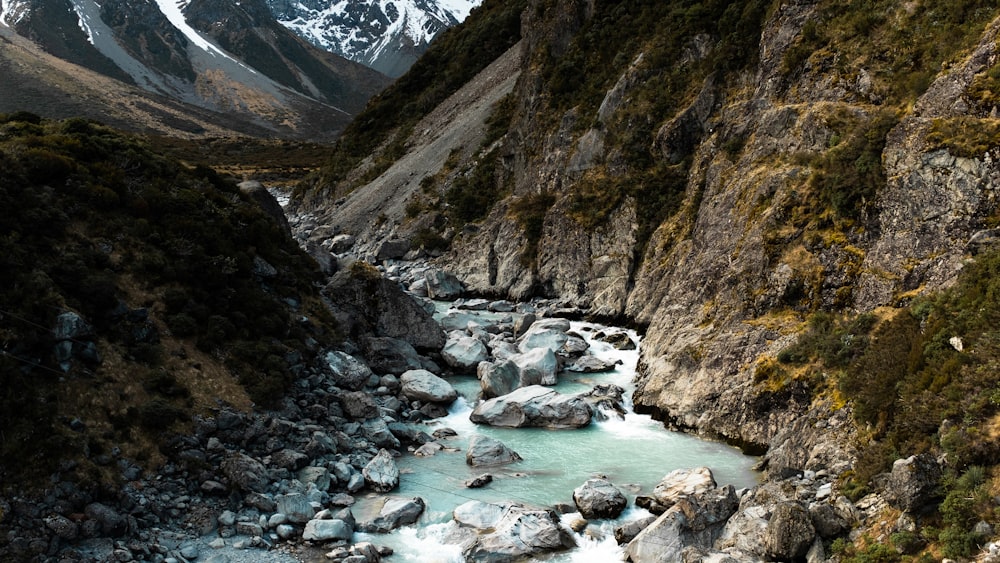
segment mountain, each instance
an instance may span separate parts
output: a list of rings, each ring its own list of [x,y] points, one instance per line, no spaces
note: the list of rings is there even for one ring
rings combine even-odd
[[[289,0],[267,0],[268,6],[278,21],[316,46],[363,64],[392,77],[397,77],[403,74],[427,48],[432,39],[445,29],[463,21],[472,9],[480,4],[480,0],[311,0],[293,2]]]
[[[870,493],[907,514],[933,514],[914,542],[965,558],[992,533],[976,537],[972,523],[993,520],[988,503],[958,500],[997,483],[975,477],[975,467],[996,471],[996,385],[983,379],[1000,361],[993,282],[1000,209],[995,189],[1000,181],[997,41],[1000,13],[995,3],[972,0],[947,5],[883,0],[783,2],[666,2],[594,3],[581,0],[530,0],[510,50],[472,55],[468,46],[511,3],[489,1],[430,47],[424,58],[358,116],[323,172],[298,189],[297,208],[357,239],[355,252],[375,258],[385,242],[424,248],[476,294],[523,299],[538,296],[560,300],[566,309],[645,327],[635,405],[675,427],[720,437],[766,456],[762,462],[774,479],[822,470],[839,476],[838,492],[856,501]],[[925,453],[943,474],[925,473],[935,488],[915,505],[900,503],[885,478]],[[477,72],[459,85],[446,62],[460,59]]]
[[[77,0],[14,0],[4,3],[0,17],[0,33],[12,32],[35,43],[52,56],[141,89],[160,104],[167,100],[176,107],[185,106],[201,120],[208,114],[228,128],[247,134],[263,134],[297,138],[333,139],[370,97],[389,83],[386,77],[367,68],[313,47],[274,21],[263,2],[255,0],[236,3],[205,0],[178,3],[171,0],[136,2]],[[16,92],[32,86],[19,82],[0,91],[1,110],[38,110],[30,106],[14,107]],[[56,89],[50,93],[55,103],[71,91]]]

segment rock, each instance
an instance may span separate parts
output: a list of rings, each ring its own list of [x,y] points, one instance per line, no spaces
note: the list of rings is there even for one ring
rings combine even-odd
[[[511,312],[514,310],[514,306],[511,302],[504,300],[499,300],[490,302],[487,308],[489,311],[503,313],[507,312]]]
[[[305,467],[298,472],[297,477],[299,481],[306,485],[313,484],[317,490],[324,492],[329,490],[331,483],[331,476],[328,469],[324,467]]]
[[[419,457],[430,457],[434,455],[443,449],[442,445],[436,442],[429,442],[422,445],[413,452],[414,456]]]
[[[588,403],[580,397],[564,395],[546,387],[536,385],[521,388],[503,396],[487,400],[479,404],[469,417],[474,423],[505,427],[578,428],[589,424],[593,414]]]
[[[450,383],[427,370],[420,369],[406,371],[400,376],[401,392],[407,399],[427,402],[450,404],[457,398],[457,393]]]
[[[362,339],[362,351],[371,369],[380,373],[390,373],[396,375],[401,374],[408,370],[420,369],[422,365],[419,355],[414,347],[404,340],[390,337],[367,337]]]
[[[483,435],[474,435],[470,440],[466,455],[466,463],[472,467],[504,465],[522,460],[521,456],[497,440]]]
[[[382,448],[398,449],[401,445],[398,439],[390,430],[386,422],[381,418],[371,418],[361,423],[360,431],[363,436],[377,447]]]
[[[400,497],[388,497],[379,511],[379,515],[369,522],[359,523],[359,530],[369,533],[387,533],[401,526],[412,524],[416,522],[425,509],[425,502],[419,497],[406,498]]]
[[[411,242],[407,239],[391,239],[382,243],[377,250],[375,258],[379,263],[387,260],[398,259],[402,258],[410,250]]]
[[[275,197],[266,188],[261,182],[254,180],[246,180],[238,184],[239,190],[264,211],[267,216],[275,222],[286,235],[291,236],[292,233],[283,209]]]
[[[296,523],[304,523],[309,521],[315,516],[315,510],[306,495],[299,493],[292,493],[276,496],[275,499],[277,512],[284,514],[289,522]]]
[[[722,488],[710,490],[678,499],[676,503],[640,532],[635,537],[627,546],[626,553],[633,563],[663,563],[681,561],[681,555],[686,547],[710,549],[721,533],[727,521],[737,508],[738,502],[733,486],[727,486]]]
[[[76,523],[62,515],[54,514],[44,519],[45,524],[58,538],[68,541],[75,540],[79,534],[79,528]]]
[[[433,268],[425,273],[425,277],[428,295],[432,299],[450,301],[459,297],[464,291],[464,287],[460,281],[453,275]]]
[[[399,484],[399,471],[393,458],[392,454],[385,449],[381,449],[378,453],[364,468],[362,472],[365,483],[374,491],[380,493],[386,493],[396,488]]]
[[[518,366],[520,373],[520,386],[535,385],[555,385],[557,381],[557,375],[559,368],[559,363],[553,350],[547,347],[530,349],[526,352],[514,356],[509,359]]]
[[[314,519],[308,521],[305,526],[302,536],[302,540],[312,541],[351,540],[354,531],[347,523],[342,520],[337,519],[325,520]]]
[[[99,524],[100,533],[109,537],[118,537],[124,535],[127,530],[128,520],[111,507],[101,503],[91,503],[85,507],[84,512],[87,517]]]
[[[631,541],[644,529],[657,520],[657,516],[648,516],[646,517],[629,521],[619,526],[614,529],[614,535],[616,540],[619,545],[623,545]]]
[[[267,469],[258,461],[244,454],[237,452],[233,452],[226,456],[220,466],[222,472],[233,485],[246,492],[265,492],[269,484]]]
[[[534,509],[518,504],[490,504],[472,501],[456,508],[453,515],[459,525],[476,531],[477,535],[471,543],[464,548],[466,561],[511,561],[534,557],[549,552],[563,550],[576,545],[568,530],[561,526],[558,516],[552,511]]]
[[[304,467],[308,464],[309,460],[308,456],[300,452],[286,448],[274,453],[270,456],[271,464],[276,467],[287,469],[292,471],[296,471]]]
[[[602,331],[594,335],[594,339],[610,344],[615,348],[619,350],[632,350],[636,349],[636,344],[626,332],[614,332],[606,333]]]
[[[488,356],[487,349],[483,342],[476,338],[462,335],[452,332],[441,352],[442,357],[449,366],[461,371],[475,371],[480,362],[487,360]]]
[[[591,406],[596,416],[601,421],[613,416],[623,421],[626,412],[624,397],[625,391],[622,387],[612,384],[601,384],[593,387],[590,391],[578,395],[587,401]]]
[[[449,333],[455,331],[466,331],[470,324],[479,324],[483,319],[479,316],[473,313],[461,312],[450,308],[440,319],[440,325],[444,331]]]
[[[340,351],[331,351],[326,354],[325,358],[326,362],[333,374],[333,378],[337,386],[345,389],[357,391],[363,388],[373,373],[367,365],[356,358],[350,355]]]
[[[484,361],[478,364],[477,373],[480,383],[483,399],[489,399],[507,394],[520,387],[520,370],[517,364],[509,360],[495,362]]]
[[[849,529],[849,525],[835,509],[832,505],[825,503],[814,503],[809,508],[810,517],[817,534],[824,539],[832,539],[839,536]]]
[[[616,366],[622,363],[620,360],[615,362],[607,361],[592,355],[586,354],[575,359],[564,368],[567,371],[579,373],[601,373],[614,370]]]
[[[560,351],[569,338],[566,332],[569,328],[569,322],[562,319],[545,319],[534,322],[524,335],[518,339],[518,348],[523,353],[538,348],[547,348],[554,353]]]
[[[356,237],[349,234],[338,234],[331,238],[326,245],[330,251],[337,254],[341,254],[347,252],[356,243]]]
[[[714,477],[710,469],[706,467],[700,467],[691,470],[681,469],[674,470],[665,476],[654,488],[653,495],[656,501],[667,509],[682,497],[700,494],[716,488]]]
[[[941,467],[931,454],[921,454],[895,461],[886,484],[884,496],[887,502],[893,507],[906,512],[914,512],[927,507],[938,495],[938,482],[941,476]]]
[[[353,420],[364,420],[378,417],[380,414],[378,407],[371,395],[362,391],[354,391],[342,393],[339,398],[345,414]]]
[[[805,556],[811,547],[816,537],[816,532],[808,511],[799,502],[787,501],[777,505],[770,518],[764,538],[766,552],[771,556],[779,560],[792,560]]]
[[[523,336],[529,329],[536,320],[536,316],[532,313],[526,313],[516,319],[514,325],[514,333],[515,337]]]
[[[472,298],[474,299],[457,300],[453,305],[454,308],[462,310],[479,311],[485,311],[488,307],[490,303],[488,300],[480,298]]]
[[[584,519],[612,519],[618,517],[627,505],[627,500],[623,493],[612,485],[607,479],[590,479],[573,491],[573,500]]]
[[[464,484],[466,488],[481,488],[493,482],[493,477],[490,473],[485,473],[471,479],[465,481]]]

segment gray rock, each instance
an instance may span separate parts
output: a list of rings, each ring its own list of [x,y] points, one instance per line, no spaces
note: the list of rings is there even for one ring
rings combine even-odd
[[[470,440],[466,455],[466,463],[472,467],[504,465],[522,460],[521,456],[499,441],[489,437],[481,435],[475,435]]]
[[[839,536],[849,529],[848,523],[843,518],[834,508],[833,506],[827,503],[814,503],[809,508],[809,512],[814,528],[819,536],[825,539],[831,539]]]
[[[493,482],[493,476],[488,473],[484,473],[473,478],[465,481],[464,484],[466,488],[481,488]]]
[[[590,391],[578,395],[589,403],[594,411],[596,417],[600,420],[605,420],[612,416],[622,421],[626,413],[626,409],[624,399],[625,390],[621,387],[613,384],[603,384],[594,386]]]
[[[547,348],[554,353],[560,351],[569,338],[566,332],[569,328],[569,322],[562,319],[545,319],[534,322],[524,335],[518,339],[518,347],[522,353],[538,348]]]
[[[632,350],[636,349],[636,344],[626,332],[599,332],[593,337],[597,340],[611,344],[615,348],[619,350]]]
[[[477,373],[480,383],[483,399],[489,399],[507,394],[520,387],[520,370],[516,364],[508,359],[496,362],[485,361],[478,364]]]
[[[464,291],[464,287],[460,281],[453,275],[436,269],[426,271],[425,276],[428,294],[431,299],[450,301],[458,298]]]
[[[913,512],[925,507],[939,494],[938,483],[941,476],[941,467],[931,454],[921,454],[895,461],[886,484],[884,496],[887,502],[893,507],[906,512]]]
[[[296,523],[304,523],[309,521],[315,516],[315,510],[306,495],[299,493],[292,493],[276,496],[275,500],[278,512],[284,514],[289,522]]]
[[[340,351],[331,351],[326,354],[325,359],[327,364],[333,372],[333,377],[338,387],[350,390],[359,390],[363,388],[373,373],[367,365],[356,358],[350,355]]]
[[[380,448],[398,449],[400,446],[400,442],[396,436],[391,432],[386,422],[381,418],[372,418],[361,423],[361,432],[364,437]]]
[[[714,477],[710,469],[705,466],[693,469],[677,469],[668,474],[654,487],[653,496],[657,502],[667,509],[683,497],[700,494],[716,488]]]
[[[574,489],[573,496],[574,503],[584,519],[610,519],[617,518],[627,506],[627,500],[623,493],[619,490],[609,481],[605,479],[589,479],[582,485]]]
[[[488,355],[486,346],[479,339],[452,332],[441,352],[442,357],[448,365],[457,370],[466,371],[475,371],[480,362],[487,360]]]
[[[85,515],[90,519],[98,523],[100,531],[103,535],[111,537],[118,537],[126,533],[128,520],[111,507],[101,503],[91,503],[86,506],[84,510]]]
[[[453,519],[461,526],[476,529],[483,530],[495,527],[507,509],[507,505],[482,502],[483,501],[469,501],[455,508],[453,512]]]
[[[428,402],[451,404],[457,397],[457,393],[450,383],[427,370],[419,369],[404,372],[400,377],[401,392],[407,399]]]
[[[526,313],[516,319],[514,325],[514,335],[518,337],[524,335],[536,320],[536,316],[532,313]]]
[[[387,260],[398,259],[402,258],[410,250],[411,244],[410,240],[406,239],[392,239],[384,242],[380,245],[376,253],[376,260],[382,262]]]
[[[443,449],[443,446],[437,442],[429,442],[422,445],[413,452],[413,455],[417,457],[431,457]]]
[[[331,238],[326,245],[331,252],[338,254],[346,252],[355,244],[357,238],[349,234],[338,234]]]
[[[366,465],[362,471],[364,482],[374,491],[380,493],[386,493],[391,491],[399,485],[399,471],[397,466],[391,453],[385,449],[381,449],[375,457]]]
[[[377,405],[371,395],[362,391],[355,391],[342,393],[339,398],[345,414],[353,420],[364,420],[379,417],[380,413]]]
[[[780,560],[792,560],[805,556],[813,544],[816,537],[816,532],[808,511],[799,502],[789,501],[778,504],[771,515],[764,538],[765,549],[770,556]]]
[[[489,303],[488,307],[487,307],[489,311],[502,313],[507,312],[511,312],[515,309],[511,302],[504,300],[497,300]]]
[[[552,511],[534,509],[518,504],[489,505],[473,501],[455,509],[455,518],[461,526],[478,532],[474,539],[464,550],[466,560],[490,562],[511,561],[538,556],[548,552],[564,550],[576,546],[572,536],[560,523],[558,516]]]
[[[614,370],[621,362],[611,362],[588,354],[575,359],[563,368],[567,371],[579,373],[601,373]]]
[[[242,453],[232,452],[222,461],[220,468],[231,484],[246,492],[265,492],[269,484],[268,471],[260,462]]]
[[[287,219],[281,206],[277,200],[265,187],[261,182],[254,180],[248,180],[238,183],[239,190],[263,210],[267,216],[275,222],[283,232],[290,236],[292,235]]]
[[[296,471],[304,467],[308,464],[309,460],[308,456],[300,452],[286,448],[271,455],[271,465],[293,471]]]
[[[325,467],[305,467],[297,473],[298,480],[304,484],[313,484],[317,490],[324,492],[328,491],[332,482],[329,470]]]
[[[59,314],[56,318],[53,334],[54,339],[58,341],[67,340],[75,340],[88,339],[94,336],[94,331],[92,326],[79,315],[71,311]]]
[[[342,520],[336,519],[325,520],[313,519],[306,522],[305,528],[302,535],[303,540],[315,541],[350,540],[354,532],[353,528]]]
[[[44,523],[56,536],[64,540],[71,541],[76,539],[79,534],[79,528],[76,523],[62,515],[54,514],[44,519]]]
[[[396,375],[401,374],[408,370],[420,369],[422,365],[419,355],[414,347],[404,340],[390,337],[367,337],[362,339],[362,345],[363,353],[371,368],[380,373],[390,373]]]
[[[710,549],[715,541],[720,535],[727,521],[737,509],[738,501],[733,486],[726,486],[679,499],[674,505],[638,534],[627,546],[626,553],[634,563],[663,563],[681,561],[681,555],[685,548],[692,547]]]
[[[518,366],[520,373],[520,381],[522,386],[533,385],[555,385],[557,381],[557,374],[559,370],[559,363],[554,351],[547,347],[530,349],[509,359]]]
[[[656,521],[657,516],[648,516],[646,517],[629,521],[619,526],[614,529],[614,535],[616,540],[619,545],[623,545],[633,540],[640,532],[651,524]]]
[[[536,385],[521,388],[503,396],[487,400],[479,404],[469,417],[474,423],[505,427],[578,428],[589,424],[593,414],[588,403],[580,397],[564,395],[545,387]]]
[[[415,523],[426,508],[425,502],[419,497],[406,498],[402,497],[390,497],[385,499],[377,517],[370,521],[359,524],[359,530],[370,533],[387,533],[399,527]]]

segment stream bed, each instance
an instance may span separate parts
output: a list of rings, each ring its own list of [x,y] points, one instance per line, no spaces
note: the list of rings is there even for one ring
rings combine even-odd
[[[468,418],[481,388],[475,375],[447,377],[461,396],[451,406],[448,416],[431,422],[423,429],[428,433],[443,427],[454,429],[458,436],[441,442],[453,451],[444,450],[431,457],[418,457],[408,454],[396,460],[401,472],[400,485],[391,495],[423,498],[427,507],[417,524],[386,534],[356,534],[356,541],[370,541],[394,549],[393,561],[418,561],[424,563],[462,563],[461,548],[441,542],[452,523],[451,514],[455,507],[472,499],[488,502],[514,501],[542,507],[573,503],[573,490],[590,478],[603,475],[626,495],[630,505],[618,519],[592,521],[584,532],[576,534],[577,548],[538,559],[556,562],[589,562],[621,560],[623,551],[614,540],[613,529],[622,523],[649,515],[647,511],[634,505],[636,494],[650,494],[654,486],[671,470],[708,466],[720,487],[730,483],[738,489],[756,484],[759,476],[751,469],[758,459],[741,453],[737,448],[667,429],[659,422],[633,412],[630,402],[639,350],[619,350],[592,337],[596,332],[609,327],[586,322],[572,322],[571,330],[584,337],[590,346],[590,353],[600,358],[622,361],[614,371],[595,374],[561,373],[556,390],[565,394],[589,391],[594,385],[611,383],[625,388],[627,413],[623,419],[594,420],[589,426],[574,430],[518,429],[488,427],[472,423]],[[499,440],[521,455],[523,461],[500,467],[485,468],[466,466],[465,451],[470,438],[477,433]],[[359,520],[374,510],[380,496],[372,495],[359,498],[353,509]],[[492,474],[493,482],[480,489],[465,488],[464,482],[485,472]],[[564,524],[579,517],[578,513],[563,515]],[[633,331],[626,331],[636,344],[640,337]]]

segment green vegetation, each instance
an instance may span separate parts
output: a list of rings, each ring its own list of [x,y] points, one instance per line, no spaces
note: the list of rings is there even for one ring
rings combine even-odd
[[[990,150],[1000,146],[1000,119],[984,119],[962,116],[946,119],[934,119],[931,132],[927,135],[928,149],[942,148],[948,151],[951,155],[968,158],[981,158]]]
[[[782,69],[789,74],[800,72],[807,61],[818,67],[833,65],[848,80],[856,80],[863,70],[871,77],[871,98],[892,107],[903,107],[924,92],[941,69],[974,46],[985,27],[997,14],[996,3],[989,0],[960,0],[953,2],[922,2],[904,3],[891,0],[833,0],[820,3],[814,22],[806,26],[794,45],[785,52]]]
[[[383,154],[376,165],[366,173],[369,179],[376,177],[405,151],[405,139],[419,120],[512,46],[520,39],[520,17],[527,0],[487,0],[474,9],[463,25],[450,28],[438,36],[424,55],[401,77],[388,88],[370,101],[366,109],[353,120],[336,145],[318,180],[320,187],[335,186],[364,159],[381,147]]]
[[[537,257],[538,245],[542,237],[545,216],[555,202],[555,196],[545,193],[522,196],[513,202],[510,209],[510,214],[517,220],[525,235],[527,242],[520,258],[522,264],[529,266],[534,265]]]
[[[4,319],[0,332],[4,352],[0,359],[0,461],[0,472],[22,470],[38,475],[88,442],[64,423],[77,417],[100,436],[89,447],[99,447],[104,439],[121,444],[141,441],[132,432],[140,426],[152,431],[151,438],[209,404],[207,383],[227,392],[218,398],[236,403],[276,401],[292,379],[289,362],[335,337],[331,318],[312,285],[321,278],[312,260],[256,204],[241,194],[234,182],[205,167],[188,168],[151,152],[143,143],[86,120],[45,122],[29,114],[0,115],[0,250],[0,314]],[[95,328],[92,343],[105,362],[73,360],[67,372],[56,358],[52,329],[59,313],[72,310],[83,316]],[[212,363],[230,368],[227,374],[198,373]],[[273,267],[277,274],[260,274],[262,261]]]

